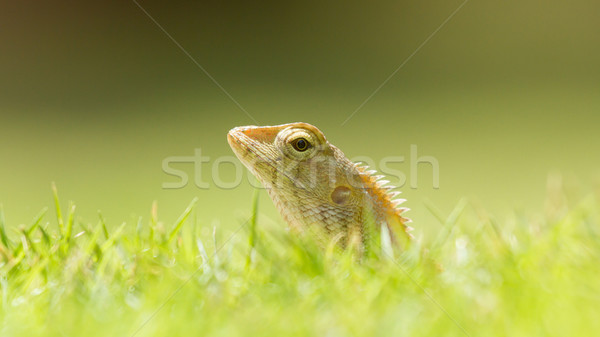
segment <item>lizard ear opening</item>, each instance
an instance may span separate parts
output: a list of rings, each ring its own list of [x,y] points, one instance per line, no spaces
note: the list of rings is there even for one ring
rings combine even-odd
[[[344,186],[339,186],[335,188],[331,194],[331,198],[333,202],[339,205],[343,205],[347,203],[350,198],[351,194],[351,190],[348,187]]]

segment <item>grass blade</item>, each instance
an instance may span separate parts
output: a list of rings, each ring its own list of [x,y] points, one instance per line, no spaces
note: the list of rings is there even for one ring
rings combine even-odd
[[[68,245],[72,232],[72,228],[73,228],[75,209],[76,207],[72,202],[69,208],[68,218],[65,230],[64,241],[66,245]]]
[[[103,231],[104,236],[108,241],[109,235],[109,234],[104,217],[103,217],[101,212],[99,210],[98,212],[99,218]]]
[[[33,233],[38,227],[46,213],[48,209],[47,207],[44,207],[38,214],[34,219],[32,224],[28,230],[27,229],[27,233],[29,236],[33,234]]]
[[[149,236],[148,240],[151,244],[154,240],[156,230],[158,223],[158,217],[157,213],[158,213],[157,207],[157,202],[156,200],[152,202],[151,215],[149,232]]]
[[[117,229],[109,238],[108,240],[103,243],[101,247],[101,251],[104,252],[111,247],[112,247],[121,234],[123,230],[126,225],[126,223],[122,223]]]
[[[56,213],[59,229],[60,234],[64,236],[64,222],[60,205],[57,188],[56,189],[56,185],[53,181],[52,184],[53,198],[54,200]]]
[[[258,215],[259,189],[255,189],[253,195],[252,212],[251,217],[249,223],[249,250],[246,259],[246,270],[248,270],[250,266],[253,252],[255,247],[256,241],[256,226]]]
[[[4,205],[0,204],[0,239],[3,244],[6,248],[10,249],[9,242],[5,229],[5,220],[3,206]]]
[[[176,223],[174,227],[169,236],[168,243],[171,243],[183,225],[193,209],[195,205],[198,200],[198,198],[194,198],[185,210],[180,216],[176,222]]]

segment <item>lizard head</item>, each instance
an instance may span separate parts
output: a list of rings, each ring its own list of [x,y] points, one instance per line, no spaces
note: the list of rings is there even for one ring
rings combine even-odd
[[[359,212],[364,196],[361,177],[354,164],[348,160],[340,150],[328,142],[323,133],[315,126],[305,123],[292,123],[274,126],[247,126],[233,128],[228,134],[228,141],[235,154],[241,161],[263,184],[284,217],[292,226],[310,223],[344,224],[350,223]]]

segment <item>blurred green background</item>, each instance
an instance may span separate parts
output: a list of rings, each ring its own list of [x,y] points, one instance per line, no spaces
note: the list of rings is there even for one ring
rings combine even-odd
[[[303,120],[316,125],[350,157],[369,156],[377,161],[386,156],[409,156],[410,144],[418,145],[418,154],[436,157],[440,166],[440,189],[432,188],[431,169],[424,165],[419,169],[418,188],[402,187],[416,228],[435,231],[438,227],[424,205],[426,199],[447,213],[461,197],[470,197],[497,215],[512,210],[534,211],[543,209],[548,172],[561,172],[585,192],[591,191],[600,174],[600,26],[598,1],[468,1],[343,127],[342,122],[447,19],[462,1],[296,2],[168,2],[139,0],[140,5],[263,126]],[[231,127],[256,123],[235,105],[133,1],[97,2],[86,1],[4,2],[0,6],[0,196],[9,226],[28,222],[42,207],[51,205],[50,182],[56,181],[62,200],[75,200],[80,217],[94,223],[100,209],[109,223],[118,224],[134,215],[148,216],[153,199],[158,201],[160,218],[173,221],[195,195],[200,199],[199,216],[203,222],[234,226],[250,208],[252,189],[248,181],[233,189],[200,189],[191,184],[181,189],[162,189],[162,183],[178,181],[160,168],[165,157],[193,155],[196,147],[212,159],[232,155],[224,136]],[[261,193],[262,214],[280,219],[265,193]],[[233,180],[234,168],[225,164],[216,171],[225,182]],[[211,181],[212,163],[202,165],[202,180]],[[172,166],[193,174],[191,163]],[[408,173],[409,162],[392,167]]]

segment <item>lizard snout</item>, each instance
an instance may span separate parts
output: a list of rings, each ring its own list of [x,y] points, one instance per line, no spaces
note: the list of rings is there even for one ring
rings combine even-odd
[[[239,141],[241,137],[245,136],[249,138],[254,141],[272,143],[281,129],[281,126],[267,126],[263,127],[253,126],[243,126],[239,127],[235,127],[229,131],[228,137],[234,137]]]

